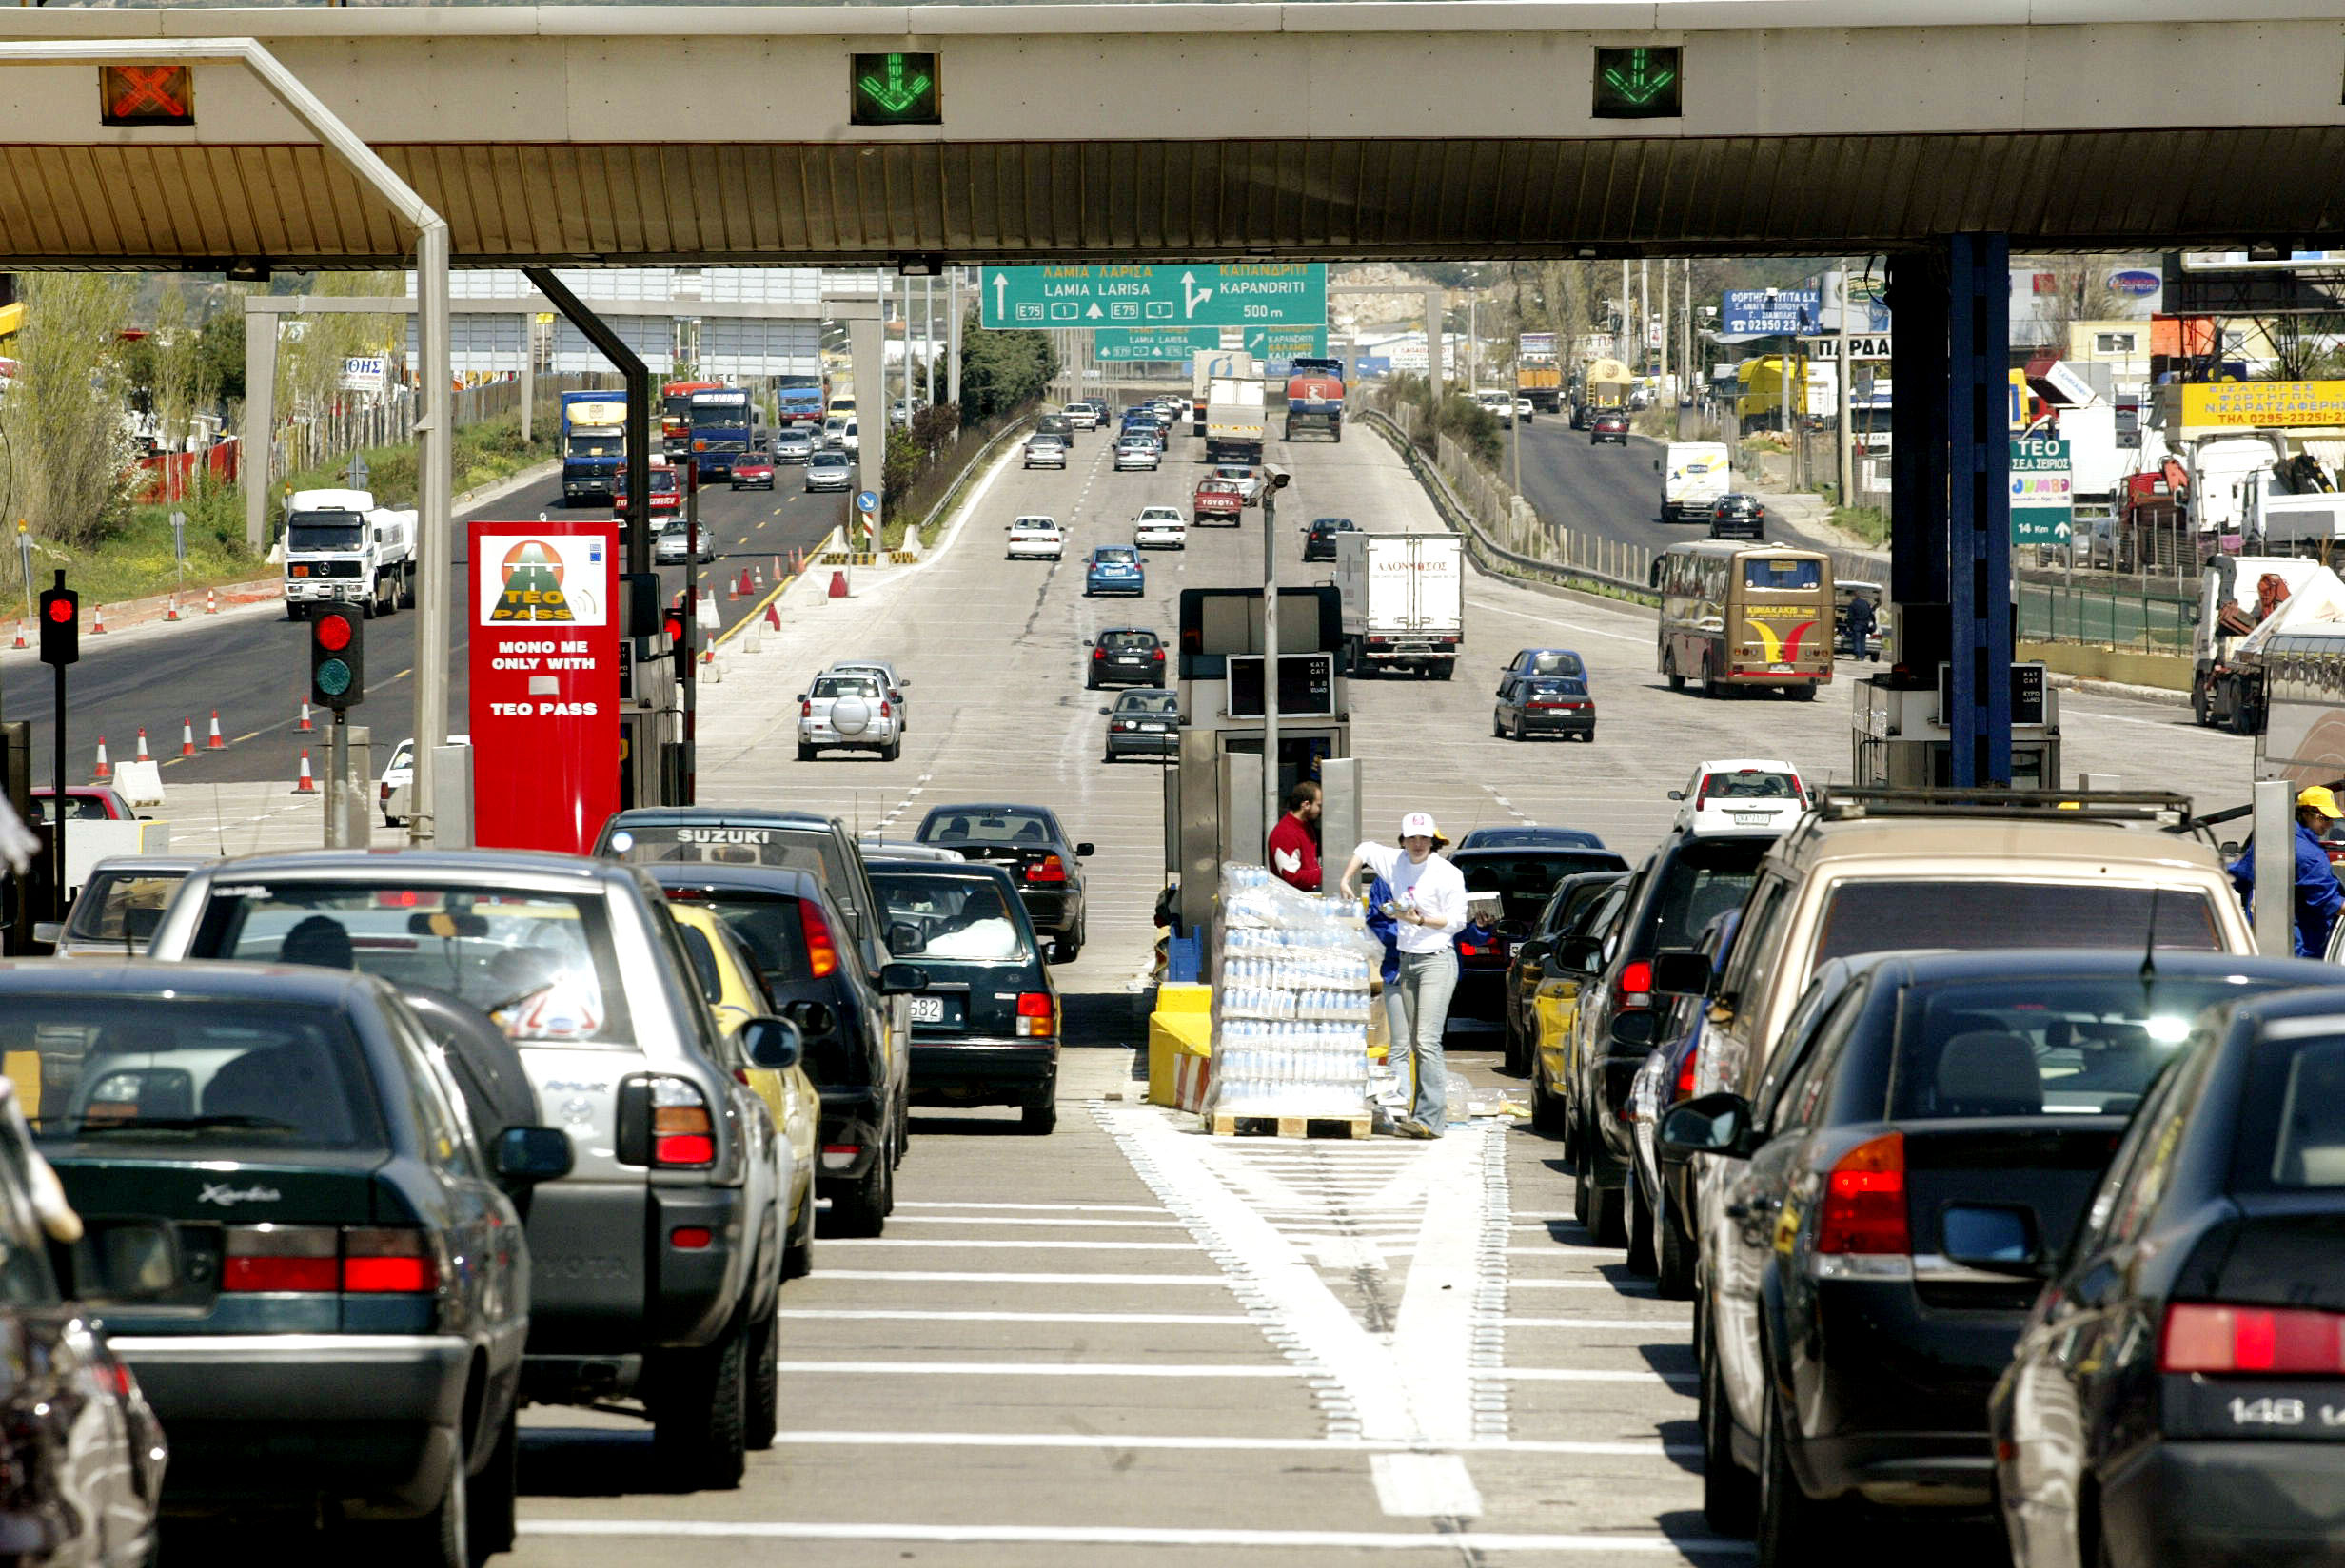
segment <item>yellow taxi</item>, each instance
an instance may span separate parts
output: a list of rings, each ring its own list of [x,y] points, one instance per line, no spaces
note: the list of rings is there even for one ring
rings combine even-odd
[[[767,1107],[778,1136],[790,1228],[783,1266],[785,1278],[800,1277],[810,1270],[816,1198],[814,1179],[820,1096],[800,1065],[778,1070],[738,1064],[733,1070]],[[684,933],[686,946],[717,1020],[733,1036],[752,1018],[771,1015],[775,1010],[754,965],[715,911],[692,904],[670,904],[671,914]]]

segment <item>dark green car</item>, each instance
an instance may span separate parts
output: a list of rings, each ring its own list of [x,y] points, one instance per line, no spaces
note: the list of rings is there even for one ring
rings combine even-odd
[[[0,963],[0,1038],[36,1138],[89,1229],[76,1262],[85,1294],[99,1302],[114,1352],[132,1368],[174,1446],[164,1499],[167,1512],[246,1516],[261,1511],[354,1524],[410,1562],[458,1567],[509,1547],[513,1532],[517,1391],[528,1324],[529,1256],[521,1223],[500,1181],[551,1179],[570,1167],[567,1135],[533,1125],[505,1128],[484,1148],[431,1029],[388,984],[358,972],[247,964],[55,964]]]

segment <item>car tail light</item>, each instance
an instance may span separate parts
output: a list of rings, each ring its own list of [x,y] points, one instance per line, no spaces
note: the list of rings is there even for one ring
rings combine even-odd
[[[702,1166],[714,1164],[715,1150],[712,1117],[700,1088],[683,1079],[658,1075],[651,1080],[652,1164],[659,1166]]]
[[[424,1230],[411,1228],[349,1228],[343,1232],[342,1289],[349,1292],[430,1294],[438,1288],[437,1257]]]
[[[1652,966],[1648,961],[1630,961],[1623,966],[1617,985],[1617,1008],[1624,1010],[1648,1009],[1652,999]]]
[[[839,953],[826,917],[817,906],[806,900],[799,903],[799,918],[812,975],[817,978],[829,977],[839,969]]]
[[[228,1226],[226,1230],[220,1289],[224,1292],[334,1292],[339,1285],[340,1234],[331,1226],[260,1225]]]
[[[1527,711],[1535,712],[1552,711],[1567,706],[1563,703],[1552,701],[1531,701],[1526,705]]]
[[[1165,651],[1161,646],[1152,650],[1152,661],[1157,663],[1163,663],[1165,659]]]
[[[821,1162],[825,1168],[841,1169],[849,1167],[861,1152],[861,1146],[854,1144],[821,1146]]]
[[[1054,853],[1045,853],[1041,860],[1027,867],[1025,871],[1026,881],[1034,882],[1065,882],[1067,878],[1065,864],[1059,855]]]
[[[1457,944],[1457,950],[1461,956],[1471,957],[1480,956],[1485,950],[1483,945],[1461,940]]]
[[[889,702],[883,698],[879,706],[879,717],[888,718],[892,716],[892,708]]]
[[[2318,1310],[2177,1303],[2167,1307],[2160,1344],[2159,1370],[2172,1373],[2244,1373],[2335,1377],[2345,1372],[2345,1314]]]
[[[1029,992],[1019,994],[1016,1005],[1015,1034],[1021,1038],[1054,1038],[1057,1033],[1057,1010],[1055,999],[1048,992]]]
[[[1104,660],[1107,656],[1105,648],[1094,648],[1093,656],[1094,660]]]
[[[1687,1050],[1680,1065],[1673,1085],[1673,1103],[1691,1097],[1695,1091],[1697,1057],[1695,1051]]]
[[[1907,1255],[1911,1251],[1902,1133],[1889,1133],[1857,1146],[1842,1156],[1830,1172],[1819,1222],[1817,1251],[1822,1254]]]
[[[707,1226],[677,1226],[671,1230],[670,1245],[678,1250],[695,1251],[707,1249],[713,1243],[713,1233]]]
[[[813,715],[813,712],[810,700],[801,700],[800,717],[809,717]]]

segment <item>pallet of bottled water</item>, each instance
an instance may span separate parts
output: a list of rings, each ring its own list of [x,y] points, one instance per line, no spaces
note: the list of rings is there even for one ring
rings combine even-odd
[[[1302,893],[1277,881],[1261,866],[1226,865],[1224,871],[1216,986],[1213,1066],[1207,1105],[1208,1123],[1215,1132],[1272,1131],[1291,1137],[1331,1129],[1365,1137],[1370,1114],[1368,1037],[1371,983],[1382,951],[1352,906]]]

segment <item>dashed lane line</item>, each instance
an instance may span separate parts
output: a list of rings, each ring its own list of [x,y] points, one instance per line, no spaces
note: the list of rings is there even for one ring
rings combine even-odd
[[[1039,1210],[1079,1212],[1110,1212],[1161,1214],[1169,1212],[1163,1205],[1098,1205],[1053,1203],[968,1202],[898,1200],[897,1209],[922,1208],[980,1209],[985,1210]]]
[[[877,1376],[1006,1376],[1222,1379],[1288,1379],[1318,1375],[1316,1369],[1300,1364],[1122,1363],[891,1362],[836,1362],[783,1360],[777,1364],[783,1374]]]

